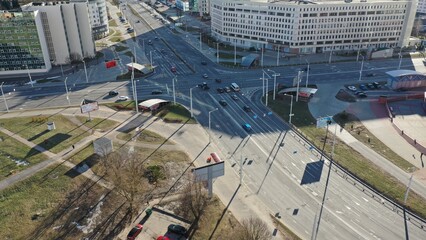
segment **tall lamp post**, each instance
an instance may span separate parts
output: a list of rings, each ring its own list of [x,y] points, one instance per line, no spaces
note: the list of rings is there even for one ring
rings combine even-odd
[[[329,64],[331,64],[331,59],[333,51],[334,50],[331,50],[329,58]]]
[[[25,64],[29,78],[31,86],[34,87],[33,84],[32,78],[30,73],[29,68],[27,64]]]
[[[85,76],[86,78],[86,83],[88,83],[88,78],[86,66],[84,59],[82,61],[84,65]]]
[[[293,95],[285,94],[284,95],[286,96],[290,96],[291,98],[290,110],[289,117],[289,123],[291,126],[292,122],[292,116],[294,116],[293,112],[292,114],[293,104]]]
[[[408,196],[412,180],[413,176],[412,174],[411,176],[405,193],[404,200],[404,210],[403,208],[404,214],[404,218],[405,230],[406,240],[409,240],[408,229],[406,217],[406,203]]]
[[[398,69],[400,69],[402,62],[402,54],[400,50],[399,57],[399,62]]]
[[[176,76],[176,74],[172,80],[173,95],[173,99],[175,106],[176,104],[176,98],[175,85],[175,81],[177,81]]]
[[[7,103],[6,98],[4,94],[2,86],[3,86],[4,82],[2,82],[0,86],[0,88],[4,101],[7,112],[9,112],[9,109]]]
[[[69,77],[66,77],[64,81],[65,88],[66,92],[66,98],[68,102],[69,106],[70,104],[69,93],[67,85],[67,78]]]
[[[191,118],[193,118],[193,109],[192,94],[192,89],[196,87],[192,87],[191,89],[190,87],[190,108]]]
[[[217,57],[217,63],[219,63],[219,43],[217,43],[217,55],[216,53]]]
[[[209,135],[209,144],[211,141],[211,113],[218,110],[218,108],[215,108],[215,109],[208,112],[208,119]]]
[[[275,100],[276,92],[276,77],[281,75],[278,73],[278,75],[275,71],[268,69],[267,71],[273,72],[274,81],[273,94],[273,100]]]
[[[360,55],[362,58],[360,72],[359,77],[359,81],[363,80],[362,79],[362,75],[364,60],[364,56],[362,55]]]
[[[305,60],[308,65],[307,68],[306,83],[306,89],[308,86],[309,76],[310,68],[310,64],[308,60],[306,58]]]

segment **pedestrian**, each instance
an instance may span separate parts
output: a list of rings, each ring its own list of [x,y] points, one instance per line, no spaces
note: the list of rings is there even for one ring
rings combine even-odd
[[[416,144],[416,139],[414,139],[414,143],[416,146],[417,142]]]
[[[404,135],[404,130],[403,131],[402,129],[401,134]]]
[[[76,148],[74,147],[76,146],[72,145],[73,150]]]

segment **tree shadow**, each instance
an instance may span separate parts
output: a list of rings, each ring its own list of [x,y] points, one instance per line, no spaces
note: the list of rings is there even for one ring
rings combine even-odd
[[[98,164],[101,159],[100,158],[97,154],[94,153],[79,163],[74,167],[66,172],[65,175],[71,178],[74,178],[85,172],[97,164]]]

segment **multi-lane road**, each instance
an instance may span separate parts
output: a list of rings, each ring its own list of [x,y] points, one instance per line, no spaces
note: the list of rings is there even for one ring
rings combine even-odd
[[[208,126],[208,111],[219,109],[211,113],[212,139],[229,160],[231,168],[238,174],[241,158],[243,162],[243,184],[253,195],[257,195],[269,212],[279,212],[286,225],[304,239],[314,238],[319,239],[402,239],[406,236],[402,212],[384,200],[366,193],[343,176],[342,172],[335,167],[330,168],[330,162],[320,158],[292,132],[284,122],[273,114],[260,102],[262,81],[262,70],[230,69],[216,65],[189,43],[185,35],[176,34],[152,16],[148,10],[138,3],[128,2],[143,18],[133,15],[128,6],[123,10],[138,35],[137,42],[127,41],[137,52],[136,56],[140,61],[148,59],[156,68],[154,75],[146,79],[139,79],[136,83],[139,99],[152,98],[151,91],[158,89],[165,93],[161,98],[172,100],[171,86],[174,75],[170,70],[172,66],[177,67],[177,78],[176,85],[178,101],[189,107],[189,89],[205,80],[212,87],[208,92],[197,88],[193,89],[193,99],[194,115],[203,126]],[[34,88],[29,87],[3,86],[8,107],[12,110],[78,105],[83,98],[93,99],[103,103],[116,100],[107,96],[109,90],[117,90],[122,95],[130,95],[132,85],[128,82],[115,82],[99,81],[86,84],[77,77],[70,75],[69,90],[69,103],[66,96],[64,83],[37,84]],[[336,83],[336,87],[341,87],[346,83],[354,83],[359,79],[360,63],[352,62],[311,65],[309,80],[312,84],[329,83]],[[389,59],[364,63],[364,74],[372,70],[379,75],[368,79],[369,81],[384,80],[386,71],[394,70],[400,60]],[[277,79],[280,84],[290,84],[300,67],[277,67],[272,70],[282,75]],[[232,83],[237,82],[243,90],[237,94],[238,100],[232,99],[230,93],[218,93],[215,89]],[[426,231],[411,221],[407,221],[410,239],[426,239]],[[241,126],[244,122],[252,125],[252,132],[246,132]],[[0,99],[0,110],[6,111],[3,95]],[[242,107],[246,105],[250,106],[253,112],[245,112]],[[229,104],[224,107],[219,104],[219,100],[224,100]],[[207,80],[201,77],[205,72],[211,77]],[[216,83],[213,78],[221,78],[224,82]],[[404,62],[404,66],[413,67],[409,62]],[[270,79],[269,90],[274,85]],[[202,65],[200,61],[207,61],[207,65]],[[131,59],[120,59],[123,63]],[[105,74],[103,79],[110,77]]]

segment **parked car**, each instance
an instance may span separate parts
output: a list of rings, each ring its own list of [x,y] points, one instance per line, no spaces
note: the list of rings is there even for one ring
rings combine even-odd
[[[220,105],[225,106],[227,106],[227,102],[224,100],[219,100]]]
[[[240,98],[236,97],[238,96],[234,94],[230,97],[234,100],[238,100]]]
[[[129,100],[129,97],[127,96],[119,96],[117,99],[117,101],[125,101]]]
[[[248,132],[252,130],[251,125],[247,123],[246,123],[242,125],[243,129],[244,129]]]
[[[252,111],[250,107],[248,106],[243,106],[243,110],[246,112],[251,112]]]
[[[360,86],[359,84],[359,88],[364,91],[369,89],[363,84],[361,84]]]
[[[363,92],[362,92],[356,96],[360,97],[358,98],[365,98],[368,96]]]
[[[205,72],[202,76],[202,77],[207,79],[208,77],[208,76]]]
[[[137,20],[136,23],[140,23],[140,20]]]
[[[130,232],[129,232],[127,236],[127,240],[135,240],[138,235],[139,235],[143,228],[144,227],[140,224],[137,224],[136,226],[132,228]]]
[[[355,86],[349,85],[351,86],[347,86],[347,90],[348,88],[349,90],[354,92],[358,90],[357,89]]]
[[[202,66],[203,65],[207,65],[207,62],[205,61],[201,61]]]
[[[156,95],[163,94],[162,90],[153,90],[151,94],[154,95]]]
[[[373,82],[374,87],[376,88],[380,88],[381,86],[379,82]]]
[[[224,91],[228,93],[229,92],[231,92],[231,89],[229,87],[225,87],[224,90]]]
[[[370,90],[371,89],[375,88],[373,84],[372,83],[368,83],[367,86]]]
[[[114,91],[109,91],[108,95],[111,96],[117,96],[119,94],[118,91],[112,90]]]
[[[181,235],[185,235],[187,231],[188,230],[184,227],[180,225],[174,224],[172,224],[168,226],[168,231]]]
[[[217,92],[222,93],[224,93],[224,89],[222,88],[217,88]]]
[[[353,94],[356,95],[358,95],[365,92],[360,91],[357,91]]]
[[[367,72],[366,77],[373,77],[377,75],[376,73],[368,73]]]

